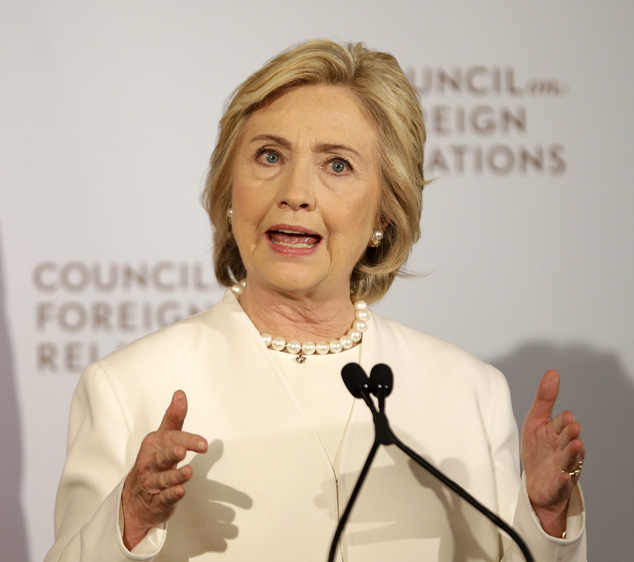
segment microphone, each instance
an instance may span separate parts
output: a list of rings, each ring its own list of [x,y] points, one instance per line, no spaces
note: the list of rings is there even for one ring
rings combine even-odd
[[[393,375],[390,367],[384,364],[378,364],[373,367],[371,371],[370,377],[368,377],[362,367],[356,363],[349,363],[344,366],[342,370],[342,378],[349,392],[356,398],[362,398],[362,390],[368,391],[378,398],[382,397],[386,397],[391,393],[393,384]]]
[[[370,376],[370,387],[373,394],[379,399],[388,397],[392,391],[393,383],[393,375],[390,367],[384,364],[377,364],[372,368]],[[359,367],[362,371],[364,370]]]
[[[391,368],[384,364],[378,364],[373,367],[369,378],[360,365],[353,363],[349,363],[342,368],[342,378],[350,393],[356,398],[363,398],[372,413],[375,427],[375,438],[373,444],[355,485],[342,516],[338,523],[331,545],[328,562],[334,562],[337,546],[358,495],[380,445],[395,445],[416,462],[471,505],[510,536],[521,550],[526,562],[534,562],[532,555],[523,540],[516,531],[496,514],[483,505],[463,488],[399,440],[391,429],[385,411],[385,399],[393,390],[393,376]],[[378,410],[369,394],[374,395],[378,400]]]
[[[370,380],[367,376],[362,367],[356,363],[347,363],[342,369],[342,378],[347,388],[354,398],[362,398],[361,390],[369,389],[369,384]]]

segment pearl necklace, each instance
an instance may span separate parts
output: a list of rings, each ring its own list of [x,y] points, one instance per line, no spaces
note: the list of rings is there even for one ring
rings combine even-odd
[[[370,316],[367,303],[362,300],[358,300],[354,303],[355,311],[355,319],[351,327],[346,334],[335,340],[315,343],[309,341],[304,343],[294,340],[288,342],[282,337],[274,337],[266,332],[260,334],[265,345],[276,351],[285,351],[296,356],[295,359],[297,363],[302,364],[306,362],[307,356],[315,354],[322,355],[339,353],[343,350],[348,350],[361,341],[363,334],[367,329]],[[231,289],[238,299],[246,286],[245,280],[233,285]]]

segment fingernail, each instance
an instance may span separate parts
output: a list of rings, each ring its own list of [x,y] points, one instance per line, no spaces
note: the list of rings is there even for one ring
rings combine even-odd
[[[205,449],[205,442],[203,441],[199,441],[197,444],[197,449],[199,452],[203,452]]]

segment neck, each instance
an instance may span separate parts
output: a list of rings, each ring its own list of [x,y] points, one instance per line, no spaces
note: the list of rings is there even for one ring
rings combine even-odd
[[[287,341],[293,340],[318,342],[333,340],[346,334],[355,318],[354,306],[349,295],[349,289],[343,290],[338,294],[332,294],[325,298],[305,293],[299,294],[266,289],[248,282],[239,300],[243,309],[260,332],[284,337]]]

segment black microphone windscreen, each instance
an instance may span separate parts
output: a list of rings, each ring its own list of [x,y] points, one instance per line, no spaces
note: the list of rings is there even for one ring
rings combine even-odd
[[[342,369],[342,378],[350,393],[356,398],[361,398],[361,391],[368,382],[368,378],[362,367],[356,363],[347,363]]]
[[[372,393],[377,396],[381,393],[385,398],[391,393],[393,386],[393,374],[391,368],[384,364],[377,364],[372,368],[370,376],[370,386]]]

